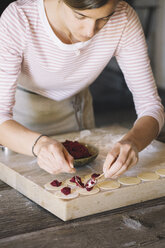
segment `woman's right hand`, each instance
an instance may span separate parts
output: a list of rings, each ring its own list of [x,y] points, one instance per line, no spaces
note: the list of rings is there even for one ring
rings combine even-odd
[[[34,152],[37,156],[37,161],[39,166],[46,171],[51,174],[58,174],[63,172],[70,173],[75,173],[76,170],[74,168],[73,161],[73,157],[72,157],[61,143],[53,139],[46,136],[42,136],[37,143],[34,148]]]

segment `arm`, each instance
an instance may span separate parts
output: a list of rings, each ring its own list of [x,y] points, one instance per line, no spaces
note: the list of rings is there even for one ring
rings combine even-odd
[[[151,143],[153,139],[157,136],[159,130],[159,126],[157,121],[152,117],[148,116],[144,116],[137,121],[133,127],[119,142],[115,144],[111,151],[108,154],[104,164],[103,170],[105,174],[105,177],[115,179],[137,163],[138,159],[138,153]]]
[[[75,173],[75,169],[73,167],[73,160],[72,156],[68,153],[61,143],[53,139],[46,136],[42,136],[38,141],[34,148],[34,151],[37,156],[37,161],[40,167],[51,174],[56,174],[62,172]],[[5,146],[16,152],[32,156],[32,147],[36,140],[41,134],[32,131],[26,128],[15,121],[9,120],[0,125],[0,143]]]
[[[130,142],[136,147],[138,152],[142,151],[142,150],[152,142],[152,140],[156,138],[159,132],[159,124],[153,117],[147,116],[145,116],[141,118],[137,120],[137,121],[130,131],[122,138],[121,142],[126,142],[126,141]]]
[[[12,112],[15,101],[15,91],[17,86],[16,83],[20,70],[23,56],[23,52],[26,42],[26,23],[24,20],[24,16],[20,13],[18,8],[16,8],[16,3],[12,3],[5,11],[2,15],[0,21],[0,34],[1,32],[0,41],[0,144],[6,146],[12,150],[20,153],[28,155],[32,155],[32,147],[35,141],[39,136],[41,134],[32,131],[24,127],[12,119]],[[39,166],[48,172],[54,174],[61,172],[76,172],[73,168],[73,159],[68,153],[62,145],[62,144],[50,138],[46,137],[41,137],[41,138],[34,147],[34,151],[37,156],[37,161]]]
[[[137,16],[131,7],[127,7],[127,23],[124,31],[122,35],[121,40],[116,52],[116,58],[124,74],[128,86],[133,95],[136,110],[138,117],[133,127],[113,148],[108,154],[104,164],[103,169],[106,177],[116,178],[138,162],[138,153],[151,143],[151,142],[158,134],[164,122],[164,111],[159,97],[157,91],[148,56],[147,52],[147,48],[143,32]]]

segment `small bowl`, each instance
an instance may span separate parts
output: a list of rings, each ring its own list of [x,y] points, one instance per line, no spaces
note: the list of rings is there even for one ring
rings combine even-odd
[[[91,156],[85,158],[75,159],[74,162],[74,167],[76,168],[84,166],[90,163],[95,160],[98,155],[99,151],[96,147],[88,144],[82,143],[80,143],[87,147],[88,150],[91,155]]]
[[[0,145],[0,150],[2,150],[2,154],[6,156],[14,155],[17,153],[4,146]]]

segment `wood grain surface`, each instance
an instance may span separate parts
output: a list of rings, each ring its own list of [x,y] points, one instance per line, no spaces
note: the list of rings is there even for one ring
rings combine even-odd
[[[0,248],[19,248],[21,247],[25,248],[42,247],[49,248],[53,247],[58,248],[78,248],[92,248],[94,247],[99,248],[120,248],[124,247],[135,248],[141,247],[150,248],[165,248],[165,197],[149,201],[102,213],[66,222],[64,222],[29,200],[12,188],[5,188],[5,184],[1,182],[0,185],[4,185],[0,191],[1,198],[0,217]]]

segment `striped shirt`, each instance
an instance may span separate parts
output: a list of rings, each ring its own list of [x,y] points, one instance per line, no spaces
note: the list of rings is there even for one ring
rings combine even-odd
[[[123,1],[119,2],[114,13],[106,24],[96,35],[86,42],[80,42],[73,44],[65,44],[57,37],[51,28],[47,19],[44,7],[44,0],[19,0],[10,4],[2,14],[0,20],[0,120],[0,124],[12,118],[13,107],[15,103],[15,92],[18,84],[23,88],[57,101],[63,100],[72,96],[91,84],[95,80],[105,67],[113,56],[115,56],[122,71],[129,89],[132,93],[138,118],[145,116],[153,116],[159,123],[160,130],[164,122],[164,110],[158,95],[148,56],[147,48],[143,31],[136,13],[130,5]]]

